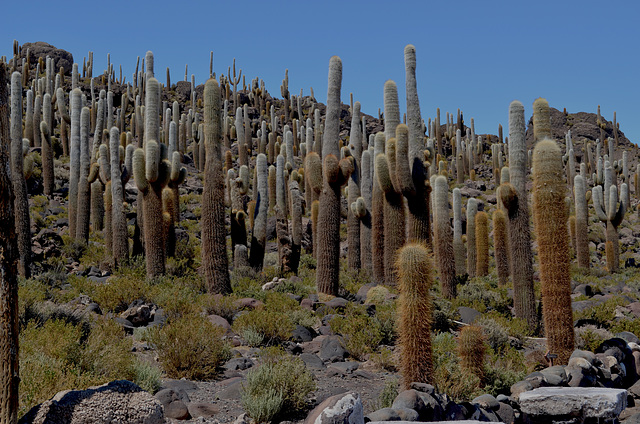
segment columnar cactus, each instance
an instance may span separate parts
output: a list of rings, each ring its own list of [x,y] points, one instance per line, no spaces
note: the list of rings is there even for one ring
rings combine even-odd
[[[504,211],[500,209],[496,209],[493,214],[494,253],[495,253],[496,268],[499,285],[503,286],[508,283],[509,271],[508,248],[507,223],[507,219]]]
[[[533,104],[533,119],[534,137],[534,141],[537,142],[545,138],[551,136],[550,109],[547,100],[543,98],[537,98]]]
[[[70,167],[69,190],[68,198],[69,198],[68,214],[69,220],[69,234],[75,238],[77,233],[76,226],[78,203],[78,185],[80,173],[80,157],[81,153],[80,132],[80,123],[82,103],[81,98],[82,94],[79,88],[71,91],[70,102],[71,106],[70,153]]]
[[[476,214],[475,220],[476,238],[476,249],[477,253],[476,262],[476,276],[481,277],[488,275],[489,261],[489,254],[488,241],[489,237],[488,216],[485,211],[481,211]]]
[[[120,154],[120,133],[116,127],[112,127],[110,131],[110,139],[109,143],[110,151],[110,168],[111,174],[112,216],[111,220],[112,232],[112,248],[114,263],[116,266],[120,266],[128,260],[129,253],[128,234],[125,211],[123,206],[124,198]]]
[[[466,257],[464,244],[462,238],[462,208],[461,193],[459,188],[453,188],[453,244],[455,261],[456,271],[456,275],[461,276],[466,274]]]
[[[554,141],[547,139],[537,142],[533,155],[533,211],[540,266],[540,278],[542,285],[542,299],[545,333],[549,351],[558,355],[558,363],[566,364],[574,349],[574,340],[573,317],[571,299],[569,244],[567,228],[568,213],[565,198],[566,187],[563,181],[563,167],[560,149]]]
[[[220,89],[215,79],[210,79],[205,83],[204,100],[204,116],[206,153],[205,176],[202,200],[202,261],[206,284],[209,291],[215,293],[231,293],[231,288],[226,247],[226,241],[224,195],[224,178],[222,172],[222,147],[221,120],[221,98]]]
[[[361,106],[360,102],[355,102],[352,114],[350,138],[349,148],[354,160],[354,170],[351,174],[348,183],[348,201],[347,228],[348,249],[347,253],[348,265],[349,269],[359,270],[361,267],[360,219],[356,215],[354,204],[361,195],[361,165],[360,165],[362,153],[362,132],[360,126],[360,110]]]
[[[171,169],[171,164],[166,158],[166,146],[157,141],[158,131],[158,113],[157,104],[159,84],[155,78],[151,78],[146,81],[145,138],[144,150],[140,148],[134,152],[133,161],[133,172],[136,184],[143,197],[143,224],[147,275],[150,279],[165,273],[165,247],[163,229],[163,218],[162,191],[169,181]]]
[[[578,265],[579,267],[587,269],[590,267],[589,242],[588,235],[588,209],[586,195],[586,190],[584,178],[580,175],[576,175],[574,179],[575,220],[576,236],[576,253]]]
[[[0,309],[2,313],[0,321],[0,377],[0,423],[14,423],[18,422],[19,398],[18,393],[19,381],[19,346],[18,278],[19,244],[16,229],[18,208],[14,206],[13,192],[15,191],[16,180],[25,180],[17,178],[11,178],[13,165],[11,154],[13,140],[19,140],[22,145],[22,105],[21,74],[16,72],[16,76],[11,78],[11,111],[7,87],[9,82],[7,65],[1,64],[0,69],[0,164],[0,240]],[[9,119],[11,113],[11,124]]]
[[[409,215],[407,225],[409,241],[421,241],[429,245],[431,244],[431,233],[429,200],[431,188],[428,177],[428,171],[429,160],[425,161],[425,151],[424,134],[417,90],[416,73],[416,58],[415,47],[410,44],[405,47],[404,52],[406,79],[407,117],[408,143],[405,154],[404,138],[397,137],[398,153],[402,152],[402,156],[398,157],[398,170],[404,169],[404,172],[399,172],[399,183],[402,188],[403,195],[407,198],[407,203]]]
[[[250,255],[249,260],[251,267],[258,271],[262,269],[263,265],[266,242],[267,213],[268,207],[267,180],[268,176],[267,171],[267,159],[265,154],[262,153],[257,156],[255,172],[257,176],[257,186],[253,188],[258,192],[257,196],[253,224]]]
[[[606,224],[606,246],[611,250],[607,252],[607,267],[610,273],[619,271],[619,252],[618,227],[621,223],[624,217],[629,200],[628,187],[626,183],[622,183],[620,187],[620,194],[613,178],[613,172],[608,160],[604,168],[604,187],[596,185],[592,190],[592,196],[594,208],[599,219]]]
[[[362,153],[361,166],[361,197],[358,198],[355,203],[351,205],[353,212],[360,222],[360,242],[361,264],[362,268],[370,270],[372,267],[372,219],[371,215],[372,203],[373,176],[372,157],[370,150],[366,150]]]
[[[351,157],[340,160],[339,139],[340,94],[342,75],[342,63],[339,57],[333,56],[330,61],[328,83],[327,106],[324,132],[322,146],[323,172],[323,189],[320,195],[318,219],[318,244],[316,280],[318,291],[326,294],[337,295],[339,282],[340,226],[340,200],[341,192],[340,187],[346,183],[353,168]]]
[[[53,159],[53,153],[50,129],[46,121],[42,121],[40,125],[40,129],[42,140],[42,174],[43,178],[44,194],[48,196],[52,196],[55,185]]]
[[[477,251],[476,248],[476,215],[478,212],[478,201],[473,198],[469,198],[467,202],[466,214],[467,222],[466,230],[467,238],[467,273],[471,279],[476,276]]]
[[[442,293],[445,298],[451,299],[456,297],[456,273],[454,252],[453,248],[452,231],[450,224],[449,211],[448,184],[446,176],[435,176],[433,197],[434,209],[435,250],[438,263]]]
[[[460,365],[463,370],[476,376],[482,384],[485,375],[484,368],[484,357],[486,352],[485,343],[485,337],[481,327],[473,325],[463,327],[458,337],[458,354],[460,358]]]
[[[27,190],[25,178],[23,178],[23,149],[22,126],[22,97],[21,74],[18,72],[14,72],[11,77],[11,127],[10,131],[11,141],[11,171],[14,195],[15,221],[15,225],[18,241],[19,261],[18,266],[19,274],[25,278],[30,278],[31,272],[31,246],[30,219]]]
[[[384,242],[384,193],[379,183],[377,174],[374,167],[374,173],[372,195],[372,207],[371,211],[372,219],[372,238],[371,242],[372,246],[372,258],[373,280],[376,284],[381,284],[385,282]],[[375,135],[374,142],[374,158],[380,155],[384,155],[385,135],[381,131]]]
[[[291,254],[290,263],[291,271],[297,274],[299,266],[301,254],[302,232],[302,195],[299,189],[299,182],[292,178],[289,183],[290,202],[291,220]]]
[[[88,180],[90,164],[90,154],[91,150],[89,139],[90,111],[88,107],[83,107],[81,112],[80,123],[80,170],[78,184],[78,188],[76,228],[76,239],[83,241],[87,244],[89,235],[90,201],[90,184]]]
[[[396,265],[396,271],[398,275],[399,301],[398,308],[398,323],[399,343],[401,350],[400,368],[403,376],[405,389],[413,382],[428,383],[432,381],[433,366],[432,361],[431,336],[432,312],[432,301],[430,295],[430,290],[433,283],[433,262],[428,248],[423,243],[411,243],[398,250]]]
[[[514,306],[517,317],[525,319],[531,329],[535,330],[538,326],[533,280],[533,269],[530,237],[529,216],[526,187],[526,173],[528,156],[525,141],[525,130],[524,109],[523,104],[516,100],[510,104],[509,115],[509,169],[510,183],[501,184],[500,194],[501,200],[508,213],[509,221],[509,237],[511,264],[511,272],[514,289]]]

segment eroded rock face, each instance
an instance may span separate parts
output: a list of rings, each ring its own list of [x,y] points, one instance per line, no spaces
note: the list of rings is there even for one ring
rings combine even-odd
[[[559,387],[544,387],[522,393],[519,398],[521,408],[524,413],[531,416],[571,416],[587,418],[615,418],[626,408],[627,394],[626,390],[620,389],[574,387],[569,388]]]
[[[328,398],[311,411],[305,420],[304,424],[364,424],[363,406],[360,398],[357,393],[350,392],[337,395]]]
[[[162,404],[150,394],[128,380],[117,380],[104,385],[83,390],[74,390],[58,392],[53,398],[34,407],[18,422],[22,424],[43,424],[47,423],[70,424],[105,424],[109,423],[118,424],[166,424]]]

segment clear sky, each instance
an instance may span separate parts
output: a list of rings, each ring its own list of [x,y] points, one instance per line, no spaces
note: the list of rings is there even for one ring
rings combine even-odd
[[[571,112],[595,112],[599,103],[604,117],[611,121],[615,110],[622,130],[634,143],[640,142],[640,49],[640,1],[625,1],[483,1],[375,1],[202,1],[62,1],[3,1],[3,22],[0,26],[0,54],[11,56],[13,39],[23,42],[44,41],[71,52],[79,65],[90,50],[94,52],[94,76],[106,69],[107,52],[117,68],[121,64],[129,82],[138,56],[144,57],[146,50],[154,51],[156,76],[164,83],[166,67],[170,67],[172,82],[184,78],[185,63],[200,85],[209,75],[209,52],[214,51],[214,72],[226,72],[234,57],[249,81],[256,76],[262,78],[271,94],[280,97],[279,86],[288,67],[290,92],[308,94],[312,86],[318,101],[326,101],[328,63],[332,55],[340,56],[343,63],[342,100],[348,104],[350,91],[361,104],[364,112],[375,116],[382,105],[384,81],[392,79],[398,83],[402,112],[405,108],[403,47],[410,43],[416,45],[418,90],[423,118],[433,117],[438,106],[443,114],[461,109],[467,123],[473,116],[477,133],[496,133],[500,122],[507,129],[508,104],[516,98],[522,102],[529,118],[534,98],[545,97],[553,107]]]

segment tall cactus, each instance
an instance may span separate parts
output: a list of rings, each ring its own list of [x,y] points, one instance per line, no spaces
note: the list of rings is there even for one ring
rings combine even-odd
[[[540,141],[546,137],[551,137],[550,110],[547,100],[543,98],[537,98],[533,104],[533,118],[534,140],[536,142]]]
[[[46,121],[42,121],[40,125],[40,129],[42,140],[42,174],[43,178],[44,194],[48,196],[52,196],[55,185],[53,159],[53,152],[50,129]]]
[[[474,198],[469,198],[467,202],[466,214],[467,222],[466,232],[467,236],[467,273],[471,279],[476,276],[477,251],[476,248],[476,216],[478,212],[478,201]]]
[[[77,217],[76,222],[76,239],[83,241],[87,244],[89,235],[90,201],[91,194],[89,180],[88,182],[90,163],[90,153],[91,149],[89,143],[89,129],[90,111],[88,107],[83,107],[81,111],[80,124],[80,170],[78,182]]]
[[[452,230],[450,225],[449,212],[448,185],[446,176],[437,176],[434,183],[433,204],[434,202],[435,240],[436,240],[435,247],[442,292],[443,296],[448,299],[456,298],[456,280],[455,276],[456,272],[452,235]]]
[[[158,131],[158,112],[157,103],[159,88],[159,82],[153,77],[146,80],[145,137],[144,151],[141,147],[134,152],[133,161],[133,172],[136,184],[143,197],[143,225],[147,274],[150,279],[165,273],[165,247],[163,231],[163,218],[162,191],[169,181],[171,163],[165,158],[167,146],[157,141]]]
[[[267,172],[267,159],[265,154],[262,153],[257,156],[255,172],[257,176],[257,186],[253,189],[258,191],[257,197],[253,225],[250,255],[249,260],[251,267],[258,271],[262,269],[263,265],[266,242],[266,233],[268,205],[267,182],[268,173]]]
[[[409,43],[404,50],[406,81],[407,118],[408,137],[407,156],[406,158],[402,139],[398,138],[398,152],[402,152],[402,157],[398,158],[398,169],[405,168],[407,172],[401,173],[403,181],[399,181],[402,188],[403,194],[407,199],[408,212],[407,235],[409,241],[421,241],[429,245],[431,244],[430,212],[429,201],[431,188],[428,177],[428,166],[430,162],[425,161],[425,151],[424,134],[417,90],[416,73],[416,56],[415,47]]]
[[[493,213],[494,243],[494,249],[496,265],[496,269],[499,285],[503,286],[508,283],[509,271],[508,248],[507,219],[504,211],[500,209],[496,209]]]
[[[584,178],[580,175],[575,175],[574,180],[575,218],[576,236],[576,253],[578,266],[587,270],[590,266],[589,244],[588,233],[588,208],[587,204],[585,183]]]
[[[537,143],[533,153],[533,215],[540,262],[540,278],[542,285],[542,299],[545,333],[549,351],[558,355],[559,363],[566,364],[574,349],[574,340],[573,317],[571,299],[569,244],[567,226],[568,213],[565,200],[566,187],[563,181],[564,174],[561,150],[553,140],[543,139]]]
[[[13,140],[19,140],[22,145],[22,104],[21,75],[17,71],[11,78],[11,112],[7,88],[9,81],[7,65],[0,63],[0,165],[0,234],[0,310],[2,314],[0,318],[0,393],[0,423],[14,423],[18,422],[19,398],[18,393],[19,381],[19,335],[18,288],[19,234],[16,238],[17,217],[18,207],[14,204],[13,196],[17,179],[24,183],[24,179],[11,178],[13,165],[11,154]]]
[[[372,189],[372,206],[371,210],[372,220],[372,233],[371,231],[373,281],[378,284],[384,283],[385,279],[384,244],[384,194],[378,180],[378,176],[375,172],[374,166],[374,175]],[[375,135],[374,142],[374,160],[379,155],[384,155],[384,150],[385,138],[384,133],[380,132]]]
[[[341,192],[340,187],[346,183],[353,168],[351,157],[340,160],[339,141],[339,134],[340,94],[342,75],[342,62],[338,56],[333,56],[330,61],[329,69],[327,103],[325,126],[322,145],[323,173],[323,189],[320,195],[318,217],[318,247],[316,280],[318,291],[326,294],[337,295],[339,283],[340,224],[340,200]]]
[[[360,221],[360,241],[361,263],[362,268],[369,270],[372,268],[372,219],[371,212],[372,206],[373,172],[371,152],[366,150],[362,153],[361,166],[361,196],[356,201],[355,206],[352,204],[353,211]]]
[[[533,269],[530,237],[529,216],[526,187],[526,173],[528,156],[525,141],[525,131],[524,108],[521,102],[515,100],[510,104],[509,113],[509,169],[510,183],[502,184],[500,190],[501,201],[508,213],[509,221],[509,240],[511,256],[511,272],[514,289],[514,305],[516,316],[526,320],[530,329],[536,330],[538,326],[533,279]]]
[[[360,165],[362,153],[362,131],[360,127],[360,112],[361,106],[360,102],[356,101],[353,108],[352,115],[349,147],[354,159],[354,170],[351,174],[348,183],[348,204],[349,206],[347,218],[347,229],[348,247],[347,256],[349,269],[356,270],[360,270],[361,265],[360,221],[355,214],[354,206],[350,206],[355,203],[361,194],[361,165]]]
[[[31,245],[30,220],[27,189],[23,169],[23,149],[22,126],[22,95],[21,74],[18,72],[14,72],[11,77],[11,127],[10,131],[11,139],[11,170],[14,194],[15,224],[18,240],[19,261],[18,268],[20,275],[26,278],[30,278],[31,274]]]
[[[80,136],[81,100],[82,92],[78,89],[73,89],[70,96],[71,116],[70,143],[70,165],[69,192],[68,196],[69,200],[68,214],[69,220],[69,233],[72,237],[76,238],[76,224],[78,204],[78,186],[81,166],[80,159],[81,151]]]
[[[475,219],[476,241],[476,276],[481,277],[488,275],[489,261],[489,257],[488,240],[489,236],[488,221],[488,215],[483,211],[479,211],[476,215]]]
[[[398,275],[399,301],[398,312],[399,318],[398,322],[399,342],[401,349],[401,360],[400,367],[404,381],[404,385],[407,390],[412,382],[420,382],[427,383],[431,382],[433,370],[431,342],[432,302],[430,295],[430,290],[433,283],[433,264],[430,253],[427,247],[420,243],[412,243],[405,246],[398,251],[397,260],[395,265]]]
[[[619,195],[617,186],[613,177],[613,171],[608,161],[604,164],[604,187],[596,185],[592,190],[592,196],[594,208],[598,217],[606,226],[606,245],[608,246],[607,259],[607,267],[610,273],[619,271],[619,243],[618,228],[624,218],[629,200],[628,187],[626,183],[621,183]]]
[[[453,244],[455,261],[456,271],[456,275],[461,276],[466,274],[466,258],[464,244],[462,238],[462,225],[461,192],[459,188],[453,188]]]
[[[123,204],[124,198],[122,176],[120,157],[120,135],[117,127],[112,127],[110,131],[110,139],[109,143],[110,149],[111,192],[112,198],[112,216],[111,220],[112,230],[112,248],[114,264],[119,267],[127,261],[129,254],[128,233],[126,221],[126,217]]]
[[[210,78],[205,84],[204,97],[204,114],[206,157],[204,186],[202,200],[202,261],[207,289],[213,293],[231,293],[231,288],[226,247],[226,240],[224,194],[224,179],[222,171],[222,159],[221,108],[221,98],[220,89],[215,79]]]

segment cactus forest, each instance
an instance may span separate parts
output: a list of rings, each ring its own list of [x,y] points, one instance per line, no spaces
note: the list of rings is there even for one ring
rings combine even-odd
[[[292,422],[327,423],[385,421],[597,422],[583,410],[582,421],[555,421],[574,413],[535,412],[526,400],[537,388],[621,388],[630,423],[635,398],[640,398],[640,166],[638,147],[627,139],[614,113],[610,121],[597,110],[573,113],[540,97],[531,106],[530,120],[519,100],[504,105],[505,123],[495,123],[496,134],[479,134],[465,111],[421,110],[416,70],[421,58],[413,45],[404,47],[404,73],[375,88],[385,100],[376,116],[366,115],[358,98],[340,98],[349,65],[337,56],[329,58],[326,105],[316,100],[313,92],[289,86],[289,72],[284,69],[279,93],[269,93],[261,76],[247,75],[236,60],[214,73],[212,52],[208,80],[176,80],[155,67],[153,51],[140,56],[129,79],[111,63],[103,74],[95,72],[92,52],[80,63],[66,60],[52,45],[14,42],[12,57],[2,57],[0,73],[0,423],[89,422]],[[597,416],[598,422],[618,422],[619,411]]]

